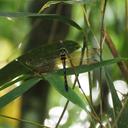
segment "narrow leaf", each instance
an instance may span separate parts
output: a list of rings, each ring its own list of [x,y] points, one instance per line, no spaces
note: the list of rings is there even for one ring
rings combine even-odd
[[[20,96],[33,86],[40,81],[40,78],[35,78],[28,80],[24,82],[19,86],[14,89],[8,93],[1,97],[0,98],[0,108],[2,108],[9,103],[15,99]]]
[[[113,102],[114,112],[115,117],[118,115],[120,110],[121,110],[122,106],[121,101],[120,101],[116,91],[112,80],[107,70],[105,72],[108,85],[111,93]]]
[[[66,17],[61,15],[51,14],[46,14],[32,13],[18,12],[14,13],[10,12],[0,12],[0,16],[3,17],[13,17],[17,18],[21,17],[36,18],[41,18],[43,20],[52,20],[50,21],[55,20],[57,20],[64,23],[77,29],[81,31],[83,31],[81,27],[74,21]]]
[[[128,128],[128,98],[127,96],[125,103],[120,111],[120,112],[117,117],[116,120],[117,121],[113,124],[117,124],[118,122],[118,128]]]
[[[31,77],[30,75],[23,75],[25,76],[20,76],[17,78],[11,81],[7,82],[1,86],[0,87],[0,91],[16,83],[20,81],[25,80]]]
[[[85,110],[86,106],[86,105],[83,99],[80,98],[69,86],[68,91],[69,92],[65,91],[64,84],[64,80],[59,77],[58,75],[54,75],[46,74],[48,75],[44,76],[45,79],[49,81],[50,84],[54,86],[57,91],[66,98],[73,103]]]
[[[22,66],[24,65],[22,65],[18,62],[15,60],[11,62],[0,70],[0,86],[1,86],[6,83],[18,76],[19,76],[28,72],[28,70],[27,69]]]
[[[120,58],[116,58],[102,61],[103,62],[98,62],[93,64],[87,65],[83,65],[76,67],[75,66],[75,70],[78,74],[81,73],[88,72],[94,70],[94,69],[106,66],[116,63],[122,61],[128,61],[128,58],[124,58],[118,57]],[[71,75],[75,73],[74,72],[73,68],[67,68],[67,75]],[[63,75],[63,69],[62,69],[55,71],[51,72],[51,73],[60,74],[58,75]]]

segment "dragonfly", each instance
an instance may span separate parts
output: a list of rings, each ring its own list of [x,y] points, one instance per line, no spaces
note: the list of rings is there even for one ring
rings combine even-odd
[[[73,47],[71,44],[75,42],[68,42],[64,43],[63,48],[62,45],[58,49],[58,45],[54,45],[53,50],[52,48],[50,49],[54,51],[52,52],[47,49],[49,46],[38,49],[34,51],[33,50],[22,56],[17,59],[18,61],[23,63],[27,67],[35,73],[40,74],[50,73],[51,71],[55,71],[61,69],[63,69],[64,81],[65,91],[68,92],[68,86],[66,70],[67,67],[72,67],[71,62],[71,60],[74,66],[74,67],[78,66],[81,60],[81,52],[79,51],[72,53],[74,51],[78,49],[78,47],[77,45]],[[83,65],[88,65],[94,63],[98,62],[97,61],[94,56],[98,53],[98,50],[96,49],[89,49],[88,51],[88,57],[85,55],[85,56],[82,62]],[[43,53],[47,52],[44,56],[44,54],[42,55],[41,51],[43,51]],[[70,60],[68,57],[70,54]],[[85,51],[85,54],[87,53],[87,51]]]

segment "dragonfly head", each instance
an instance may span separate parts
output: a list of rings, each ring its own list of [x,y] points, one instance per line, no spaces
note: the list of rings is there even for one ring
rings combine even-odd
[[[70,40],[66,40],[64,41],[60,41],[59,45],[59,49],[60,49],[64,51],[68,51],[68,53],[71,53],[80,48],[80,46],[77,42]]]

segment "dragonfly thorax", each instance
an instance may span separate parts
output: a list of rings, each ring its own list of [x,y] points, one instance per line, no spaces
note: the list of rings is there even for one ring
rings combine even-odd
[[[61,48],[60,50],[60,54],[61,60],[65,60],[66,58],[66,49],[65,48]]]

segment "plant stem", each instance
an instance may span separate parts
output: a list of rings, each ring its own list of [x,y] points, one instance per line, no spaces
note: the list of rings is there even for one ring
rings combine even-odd
[[[53,40],[56,34],[56,30],[58,25],[58,21],[53,21],[51,28],[50,33],[48,40],[48,43],[51,43]],[[57,5],[56,14],[60,14],[62,10],[62,5],[58,6]]]
[[[59,128],[58,127],[62,119],[67,108],[69,103],[69,100],[67,100],[67,101],[62,112],[60,117],[55,127],[55,128]]]
[[[125,28],[127,34],[128,31],[128,0],[125,0],[125,25],[126,23]]]
[[[100,32],[101,32],[100,35],[100,43],[99,41],[100,47],[100,62],[102,62],[102,50],[103,42],[104,36],[103,38],[104,34],[103,36],[104,24],[104,20],[105,12],[106,8],[107,0],[102,1],[102,0],[101,1],[101,19]],[[100,90],[100,118],[102,122],[102,115],[103,111],[102,100],[103,95],[102,92],[103,88],[102,90],[102,68],[100,68],[99,80]],[[102,124],[101,127],[102,128]]]
[[[108,32],[105,31],[104,34],[106,43],[110,50],[114,58],[119,57],[120,57],[120,56],[114,44],[114,43],[111,38]],[[122,74],[128,83],[128,68],[126,64],[124,64],[126,63],[122,61],[117,63],[119,67]]]
[[[39,123],[37,123],[35,122],[22,119],[19,119],[12,117],[0,114],[0,117],[5,118],[12,120],[18,121],[21,122],[26,123],[37,126],[41,128],[50,128],[50,127],[42,125]]]
[[[92,94],[92,87],[91,76],[91,72],[88,72],[89,88],[90,96],[90,102],[92,105],[93,107]],[[89,20],[88,20],[86,11],[86,7],[87,6],[83,5],[84,16],[84,20],[85,26],[87,23],[87,26],[90,26]],[[85,39],[84,37],[84,41],[86,45],[87,53],[86,51],[87,55],[86,53],[87,60],[89,58],[89,54],[88,41],[88,37],[87,35]],[[87,63],[88,65],[88,60]]]

